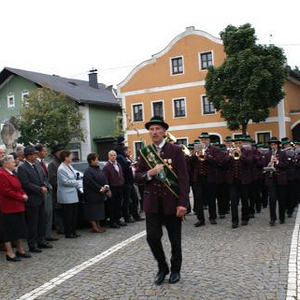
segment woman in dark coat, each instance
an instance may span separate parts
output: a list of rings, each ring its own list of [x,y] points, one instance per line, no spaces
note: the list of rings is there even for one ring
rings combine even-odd
[[[83,182],[85,205],[84,211],[86,220],[90,221],[92,228],[92,232],[101,233],[106,230],[100,226],[99,221],[104,220],[105,218],[105,210],[104,203],[106,196],[110,197],[111,193],[105,177],[103,172],[99,166],[98,153],[90,153],[87,157],[87,159],[89,166],[84,173]]]

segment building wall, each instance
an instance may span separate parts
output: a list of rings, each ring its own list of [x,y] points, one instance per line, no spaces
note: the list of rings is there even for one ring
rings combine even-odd
[[[187,137],[190,143],[199,136],[202,131],[206,131],[210,133],[215,133],[223,139],[228,135],[233,136],[234,132],[227,129],[226,123],[219,113],[203,115],[201,98],[205,93],[205,78],[208,71],[200,69],[199,53],[211,51],[213,55],[213,64],[217,66],[223,63],[225,55],[221,41],[201,31],[197,31],[192,28],[188,28],[185,32],[174,38],[167,47],[147,61],[140,64],[118,85],[118,92],[122,99],[124,126],[129,145],[132,150],[135,141],[139,141],[135,129],[139,130],[140,134],[147,140],[147,132],[144,128],[144,124],[152,117],[152,101],[163,100],[164,106],[164,116],[170,127],[169,131],[176,137]],[[258,132],[270,132],[270,136],[276,136],[280,138],[287,136],[291,137],[291,125],[299,120],[300,114],[290,114],[290,110],[300,110],[300,86],[288,80],[284,87],[286,93],[285,98],[278,106],[270,109],[269,117],[265,122],[257,124],[249,123],[248,132],[255,140]],[[186,108],[186,116],[181,118],[174,118],[173,111],[173,98],[185,98]],[[183,74],[177,75],[171,75],[171,58],[183,56]],[[132,122],[132,105],[143,103],[143,122]]]
[[[97,138],[111,137],[116,129],[116,125],[115,121],[117,116],[120,112],[119,110],[91,105],[89,105],[90,130],[91,150],[91,151],[96,152],[97,150],[97,146],[94,140],[92,139]]]
[[[22,92],[30,92],[36,88],[36,85],[30,81],[18,76],[10,76],[7,80],[0,88],[0,124],[3,124],[13,116],[18,116],[22,107]],[[8,101],[7,97],[10,95],[14,95],[15,103],[15,107],[8,107]],[[0,144],[2,143],[1,136],[0,137]]]

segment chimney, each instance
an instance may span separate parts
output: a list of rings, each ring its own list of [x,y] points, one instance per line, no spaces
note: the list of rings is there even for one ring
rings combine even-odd
[[[88,74],[89,78],[89,86],[91,87],[99,89],[98,88],[97,72],[97,69],[93,69],[89,71],[90,73]]]

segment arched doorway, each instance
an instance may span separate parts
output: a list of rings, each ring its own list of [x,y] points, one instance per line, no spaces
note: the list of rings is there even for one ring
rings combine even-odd
[[[300,141],[300,120],[299,120],[297,125],[293,127],[292,128],[292,134],[293,140],[297,140]]]

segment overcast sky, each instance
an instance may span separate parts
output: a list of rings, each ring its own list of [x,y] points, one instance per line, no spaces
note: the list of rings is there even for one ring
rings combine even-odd
[[[118,84],[138,64],[161,50],[177,35],[184,31],[187,26],[193,26],[197,29],[203,30],[219,38],[219,32],[229,24],[237,26],[249,22],[255,27],[259,43],[269,43],[271,34],[273,43],[284,48],[289,64],[293,67],[300,64],[300,33],[298,28],[300,7],[300,0],[273,1],[267,0],[156,0],[149,1],[135,0],[7,0],[0,3],[0,11],[1,40],[0,47],[0,69],[6,66],[74,78],[87,79],[88,70],[93,67],[99,70],[99,81],[109,84]]]

